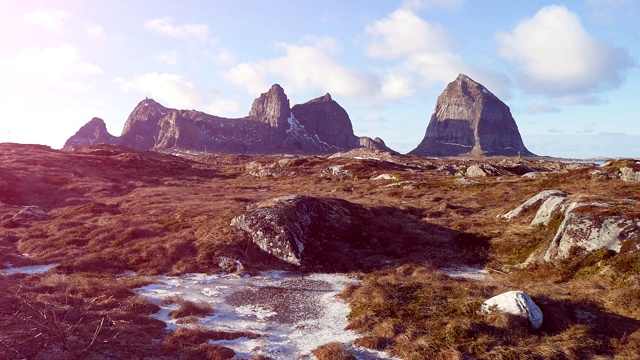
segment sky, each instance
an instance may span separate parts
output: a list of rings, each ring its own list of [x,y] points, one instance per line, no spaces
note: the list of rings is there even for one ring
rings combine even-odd
[[[640,0],[511,1],[507,0],[326,0],[322,1],[272,0],[147,1],[0,0],[0,112],[0,141],[42,144],[57,148],[93,117],[104,119],[111,134],[120,135],[126,119],[138,102],[149,96],[167,107],[199,110],[219,116],[240,117],[248,115],[252,101],[276,82],[283,87],[293,106],[328,93],[349,113],[356,135],[382,138],[390,148],[405,153],[416,147],[422,139],[439,94],[462,72],[487,87],[510,107],[526,146],[537,155],[578,158],[605,157],[640,157]]]

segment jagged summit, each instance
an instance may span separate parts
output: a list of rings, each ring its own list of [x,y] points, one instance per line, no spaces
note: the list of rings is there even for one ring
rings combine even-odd
[[[524,145],[516,124],[511,114],[509,107],[484,86],[462,73],[457,78],[446,87],[442,94],[438,97],[435,109],[432,115],[423,140],[410,154],[425,156],[489,155],[522,156],[534,156]]]
[[[278,84],[274,84],[266,93],[262,93],[259,97],[254,100],[248,117],[250,117],[266,123],[275,128],[286,126],[288,120],[291,116],[291,112],[289,100],[282,87]]]
[[[228,153],[249,153],[258,154],[281,153],[307,153],[312,154],[333,153],[363,147],[390,151],[382,140],[355,136],[349,117],[345,110],[327,94],[310,102],[290,108],[289,99],[280,85],[274,84],[270,89],[255,99],[247,117],[236,119],[223,118],[194,110],[178,110],[165,107],[154,100],[147,98],[138,103],[127,119],[120,138],[108,134],[103,122],[92,121],[84,126],[82,131],[71,137],[64,146],[86,146],[99,143],[107,143],[118,144],[140,150],[178,149]]]

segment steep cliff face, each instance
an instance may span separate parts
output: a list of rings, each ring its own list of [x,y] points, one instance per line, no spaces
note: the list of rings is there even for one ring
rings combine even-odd
[[[154,148],[160,132],[160,120],[171,111],[152,99],[145,99],[138,104],[129,116],[124,126],[121,136],[122,144],[135,149],[144,150]]]
[[[353,132],[352,124],[347,113],[337,102],[332,99],[330,94],[328,93],[323,96],[309,101],[303,104],[295,105],[292,110],[297,120],[310,132],[318,136],[319,140],[337,147],[343,148],[353,146],[357,139]]]
[[[259,97],[254,100],[249,114],[249,118],[263,122],[274,128],[282,128],[286,126],[287,122],[291,115],[290,103],[282,87],[278,84],[274,84],[266,93],[262,93]]]
[[[74,135],[68,142],[81,146],[104,142],[121,144],[138,150],[163,149],[178,149],[230,153],[308,153],[312,154],[331,153],[362,147],[367,147],[383,150],[389,150],[380,138],[373,139],[355,136],[348,114],[338,103],[332,100],[329,94],[294,107],[294,112],[289,106],[289,101],[282,87],[276,83],[267,91],[254,100],[248,116],[243,118],[233,119],[218,117],[194,110],[180,110],[167,108],[151,99],[145,99],[136,106],[126,121],[121,137],[115,137],[107,133],[103,123],[90,122],[80,136]],[[96,131],[101,135],[93,135]]]
[[[95,117],[93,119],[83,126],[72,136],[64,143],[64,148],[75,146],[89,146],[95,144],[111,144],[116,145],[121,143],[120,139],[110,134],[107,130],[106,125],[102,119]]]
[[[437,156],[476,155],[533,156],[534,154],[527,150],[523,143],[515,121],[511,115],[509,107],[482,85],[476,82],[464,74],[460,74],[457,79],[450,83],[438,98],[434,112],[429,123],[423,141],[409,154],[424,156]]]
[[[380,138],[359,137],[354,134],[352,124],[348,114],[343,107],[333,100],[330,94],[327,92],[324,96],[313,99],[303,104],[295,105],[291,110],[295,118],[306,130],[310,134],[322,143],[333,148],[338,151],[363,147],[380,150],[391,151]]]

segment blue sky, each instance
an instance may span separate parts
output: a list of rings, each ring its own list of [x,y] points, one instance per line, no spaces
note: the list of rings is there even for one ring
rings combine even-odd
[[[248,114],[252,100],[276,82],[283,86],[293,105],[329,93],[349,112],[356,135],[379,136],[393,149],[408,153],[421,141],[439,93],[461,72],[484,84],[510,106],[527,147],[536,154],[565,157],[640,157],[640,126],[637,105],[640,100],[640,3],[636,0],[525,1],[471,0],[236,1],[24,1],[4,0],[0,20],[0,104],[0,141],[38,143],[60,148],[64,141],[94,116],[104,119],[111,134],[119,135],[128,115],[139,101],[148,96],[169,107],[200,110],[220,116],[241,117]]]

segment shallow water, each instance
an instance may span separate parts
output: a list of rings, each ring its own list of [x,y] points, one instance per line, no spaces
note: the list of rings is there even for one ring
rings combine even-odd
[[[207,302],[214,307],[214,315],[199,320],[200,325],[223,331],[249,331],[263,335],[256,339],[243,338],[227,341],[211,342],[233,349],[239,358],[247,359],[253,355],[261,354],[277,359],[312,359],[311,351],[321,345],[331,342],[340,342],[352,350],[358,359],[393,359],[384,353],[355,347],[351,344],[358,336],[355,332],[346,330],[349,306],[336,296],[347,284],[358,282],[343,275],[329,274],[307,274],[291,272],[269,271],[256,276],[190,274],[177,277],[160,276],[156,279],[163,284],[152,284],[136,290],[163,308],[154,316],[167,323],[170,328],[181,326],[167,316],[177,305],[161,305],[162,299],[177,295],[186,300]]]

